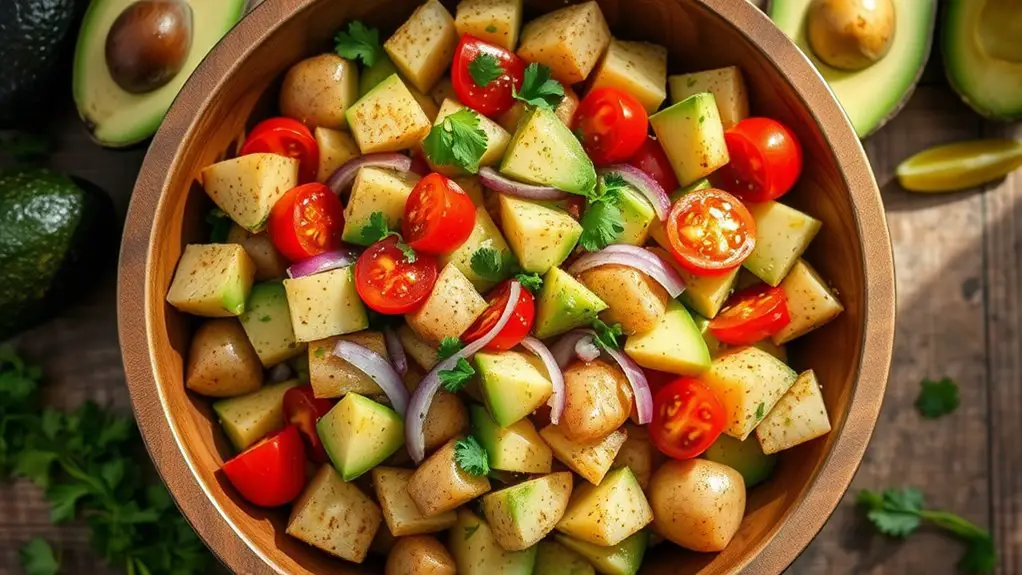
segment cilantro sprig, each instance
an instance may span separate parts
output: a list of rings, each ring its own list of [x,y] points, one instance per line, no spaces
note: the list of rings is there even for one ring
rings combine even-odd
[[[565,97],[564,87],[557,81],[551,78],[551,72],[549,67],[535,63],[530,63],[524,70],[522,87],[520,91],[512,85],[512,93],[514,98],[532,106],[549,109],[556,108]]]
[[[619,206],[621,195],[627,184],[618,174],[607,174],[602,176],[593,192],[587,199],[587,206],[580,223],[583,229],[579,239],[579,244],[586,250],[592,252],[601,250],[615,241],[624,230],[623,219]]]
[[[205,220],[210,226],[210,243],[226,243],[232,226],[232,220],[224,211],[214,206],[207,214]]]
[[[437,361],[442,361],[452,356],[463,348],[463,344],[458,338],[451,336],[445,336],[440,342],[437,351]]]
[[[543,283],[543,279],[538,273],[519,273],[515,274],[515,280],[519,282],[523,288],[534,294],[538,293],[542,289]]]
[[[463,357],[458,359],[453,368],[446,370],[440,370],[438,374],[441,384],[445,390],[452,393],[456,393],[461,390],[476,372],[469,362]]]
[[[512,253],[506,250],[499,251],[491,247],[480,247],[471,255],[470,265],[473,272],[480,277],[488,281],[501,281],[513,273],[517,267],[517,263]]]
[[[619,349],[619,344],[617,339],[623,335],[623,331],[622,327],[618,322],[608,326],[604,321],[597,319],[592,322],[591,326],[595,333],[594,342],[598,347],[604,350],[613,349]]]
[[[952,412],[958,407],[960,402],[958,385],[949,378],[944,378],[938,381],[927,379],[922,380],[920,392],[915,403],[916,408],[925,419],[936,419]]]
[[[454,454],[456,464],[468,474],[476,476],[485,476],[489,473],[488,454],[473,434],[465,438],[456,442]]]
[[[499,59],[491,54],[484,53],[480,53],[468,63],[468,70],[470,75],[477,86],[485,88],[491,83],[505,74],[505,70],[501,64]]]
[[[408,263],[415,263],[417,260],[417,255],[413,248],[404,242],[403,238],[400,233],[390,230],[389,225],[386,218],[382,212],[373,212],[370,216],[369,220],[360,231],[360,239],[367,244],[372,244],[383,240],[392,236],[397,238],[396,247],[402,251],[405,259]]]
[[[867,518],[882,534],[897,538],[905,538],[913,533],[926,521],[951,533],[967,544],[966,552],[958,563],[958,568],[964,572],[976,574],[992,573],[996,567],[997,557],[992,537],[988,531],[953,513],[945,511],[926,509],[924,495],[920,490],[910,487],[899,489],[888,489],[881,492],[861,490],[857,497],[857,504],[866,511]]]
[[[338,31],[335,37],[335,52],[342,57],[351,60],[359,60],[367,67],[374,66],[377,56],[383,51],[379,41],[379,33],[377,29],[368,27],[358,20],[349,23],[346,31]]]
[[[475,112],[467,108],[463,108],[447,116],[440,122],[434,126],[423,141],[423,150],[433,165],[459,167],[473,174],[478,172],[479,163],[487,148],[487,136],[480,125],[480,116]]]

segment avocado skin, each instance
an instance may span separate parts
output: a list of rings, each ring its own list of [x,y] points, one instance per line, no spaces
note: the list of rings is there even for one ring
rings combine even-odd
[[[0,172],[0,341],[51,317],[85,291],[95,278],[106,257],[115,253],[119,228],[112,203],[106,195],[93,185],[47,169],[31,169]]]
[[[62,92],[60,78],[68,79],[65,57],[69,52],[74,30],[87,2],[83,0],[0,0],[0,127],[7,128],[26,124],[48,110],[46,104],[54,93]]]

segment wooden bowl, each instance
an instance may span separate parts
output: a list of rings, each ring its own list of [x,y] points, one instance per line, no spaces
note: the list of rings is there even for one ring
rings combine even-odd
[[[672,73],[736,64],[741,67],[750,90],[753,112],[782,120],[796,131],[806,151],[805,171],[796,189],[785,199],[825,222],[807,257],[837,289],[847,310],[835,321],[797,343],[791,351],[795,367],[816,369],[834,426],[829,436],[787,452],[772,480],[750,491],[746,518],[730,546],[723,553],[699,555],[665,543],[649,551],[643,574],[780,574],[816,535],[840,500],[860,462],[880,409],[892,354],[895,306],[892,252],[879,192],[859,141],[824,82],[792,43],[756,8],[741,0],[600,0],[603,11],[617,36],[666,44]],[[240,23],[207,58],[184,87],[152,143],[135,188],[122,245],[118,300],[120,339],[133,405],[150,454],[181,509],[219,558],[235,572],[308,574],[380,572],[380,562],[357,567],[331,558],[285,535],[285,512],[259,510],[242,501],[216,472],[230,452],[206,400],[185,393],[182,364],[193,322],[164,302],[178,258],[187,243],[205,241],[204,211],[210,205],[195,182],[199,169],[224,157],[243,128],[259,113],[263,94],[290,65],[305,56],[330,49],[333,34],[345,21],[360,19],[389,33],[412,12],[418,0],[268,0]],[[564,5],[558,0],[527,0],[527,17]]]

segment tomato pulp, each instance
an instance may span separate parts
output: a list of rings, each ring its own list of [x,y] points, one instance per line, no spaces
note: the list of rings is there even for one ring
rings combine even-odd
[[[730,162],[710,177],[715,186],[722,188],[746,201],[761,202],[775,199],[787,193],[793,186],[801,173],[803,164],[803,153],[799,141],[789,128],[777,121],[762,117],[751,117],[741,121],[724,134],[730,158]]]
[[[634,155],[628,160],[629,164],[642,170],[655,180],[669,195],[680,186],[670,162],[658,140],[652,136],[648,136]]]
[[[511,349],[518,345],[529,333],[533,324],[535,312],[535,302],[533,294],[527,289],[522,288],[509,321],[497,335],[484,349],[491,351],[503,351]],[[490,292],[487,297],[489,306],[484,312],[468,329],[463,336],[463,340],[468,343],[480,338],[487,333],[496,325],[508,303],[510,296],[510,281],[505,281]]]
[[[276,507],[290,502],[299,495],[305,484],[305,456],[302,440],[297,429],[289,425],[282,430],[263,439],[223,465],[221,469],[245,500],[262,507]]]
[[[306,454],[314,461],[325,464],[329,460],[316,429],[316,422],[333,407],[334,401],[324,398],[317,398],[314,394],[310,384],[288,389],[283,398],[283,407],[285,420],[297,428],[301,434],[307,448]]]
[[[751,214],[737,198],[721,190],[710,188],[689,193],[676,200],[670,211],[666,227],[667,236],[674,256],[684,268],[699,275],[718,275],[736,267],[745,260],[755,247],[755,222]]]
[[[763,284],[751,286],[732,295],[720,313],[708,323],[710,331],[719,341],[732,345],[750,345],[771,336],[779,331],[790,322],[790,318],[785,293],[780,287],[773,287]]]
[[[355,264],[355,279],[356,289],[363,302],[375,311],[386,314],[402,314],[416,309],[430,294],[437,278],[437,263],[435,258],[426,254],[416,254],[413,260],[408,258],[398,245],[398,238],[391,236],[373,244],[362,253]]]
[[[270,214],[268,225],[268,233],[278,251],[293,263],[340,247],[344,221],[343,216],[343,207],[338,197],[325,185],[318,183],[309,183],[291,189],[274,204]]]
[[[488,117],[494,117],[510,109],[514,103],[512,88],[520,90],[523,84],[525,64],[517,55],[501,47],[487,43],[468,34],[462,36],[455,51],[451,67],[451,77],[453,89],[461,102],[470,108]],[[476,79],[489,79],[485,84],[480,84]],[[487,73],[486,68],[490,68],[491,72]]]
[[[299,159],[299,183],[315,182],[319,166],[319,153],[318,146],[309,128],[299,121],[285,117],[275,117],[263,121],[256,125],[245,140],[239,152],[239,156],[257,153],[270,153]]]
[[[468,239],[475,224],[475,206],[469,197],[457,183],[438,173],[432,173],[421,179],[415,186],[406,200],[402,225],[402,233],[407,243],[417,251],[438,255],[452,252]]]
[[[654,398],[653,418],[649,426],[650,439],[663,454],[676,459],[689,459],[699,456],[716,441],[724,427],[727,415],[721,402],[714,393],[697,379],[684,377],[674,380],[659,391]]]
[[[603,87],[590,91],[581,101],[574,117],[575,131],[579,135],[586,152],[597,166],[604,166],[625,161],[634,156],[647,139],[648,125],[648,116],[642,104],[633,96],[627,92],[609,87]]]

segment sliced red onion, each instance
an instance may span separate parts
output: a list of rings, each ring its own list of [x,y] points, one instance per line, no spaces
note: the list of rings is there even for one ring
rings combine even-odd
[[[408,366],[406,355],[402,345],[394,330],[389,326],[384,326],[383,331],[387,351],[394,369],[402,376],[406,374]]]
[[[333,270],[351,265],[355,263],[358,257],[358,252],[350,248],[343,248],[338,250],[326,252],[306,259],[294,264],[287,269],[288,278],[297,278]]]
[[[602,174],[616,174],[641,193],[651,204],[660,222],[666,221],[671,204],[669,196],[656,180],[644,171],[634,166],[626,164],[616,164],[601,171]]]
[[[528,184],[506,178],[490,167],[482,167],[477,174],[484,185],[492,190],[512,196],[532,200],[561,200],[567,198],[569,194],[553,187]]]
[[[422,380],[412,395],[409,407],[405,417],[406,448],[415,463],[420,463],[425,456],[423,425],[434,397],[440,386],[439,372],[452,369],[459,359],[468,357],[478,352],[491,342],[508,323],[513,313],[522,289],[518,281],[511,280],[507,304],[500,317],[491,330],[459,351],[436,365]]]
[[[391,152],[368,154],[351,159],[336,170],[326,181],[326,185],[335,193],[342,195],[352,184],[359,168],[366,167],[378,167],[401,172],[407,172],[412,165],[412,159],[402,153]]]
[[[280,363],[270,369],[267,375],[267,379],[268,383],[279,383],[287,380],[292,377],[292,371],[288,365],[284,363]]]
[[[411,161],[408,170],[409,171],[423,177],[431,173],[431,169],[425,159],[420,155],[417,154],[411,157]]]
[[[684,290],[684,282],[671,265],[655,254],[641,247],[621,244],[616,244],[607,247],[597,252],[585,254],[577,259],[571,266],[568,271],[574,275],[596,267],[612,264],[621,265],[633,268],[649,276],[663,287],[667,291],[671,298],[677,298]]]
[[[550,418],[552,424],[557,424],[565,406],[565,385],[561,368],[549,349],[538,339],[531,337],[525,337],[520,344],[526,349],[540,358],[546,369],[552,384],[552,393],[547,403],[551,409]]]
[[[551,349],[552,354],[559,367],[563,370],[577,356],[576,350],[576,346],[579,341],[589,336],[593,332],[590,330],[576,329],[568,332],[561,336]]]
[[[574,350],[577,357],[582,360],[588,362],[595,360],[601,354],[599,347],[596,345],[591,337],[582,337],[575,343]]]
[[[400,414],[404,415],[407,411],[409,396],[401,377],[390,363],[380,354],[364,346],[345,340],[338,340],[334,350],[334,355],[343,359],[365,373],[382,389],[389,399],[393,408]]]

